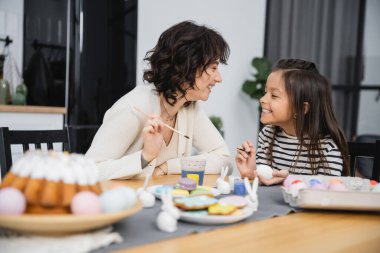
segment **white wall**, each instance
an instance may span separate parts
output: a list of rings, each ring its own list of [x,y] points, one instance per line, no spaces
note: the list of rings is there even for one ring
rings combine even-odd
[[[251,78],[252,69],[250,63],[254,56],[263,56],[265,23],[266,0],[191,0],[139,0],[138,5],[138,29],[137,52],[137,83],[141,84],[143,70],[146,66],[142,61],[147,51],[154,47],[160,34],[169,27],[181,21],[188,20],[193,20],[200,24],[204,24],[214,28],[222,34],[230,46],[231,51],[228,66],[221,66],[223,82],[214,88],[208,101],[204,103],[203,107],[208,114],[221,116],[224,122],[225,139],[234,157],[236,147],[245,139],[257,141],[258,127],[258,102],[252,100],[240,91],[242,84],[247,78]]]
[[[380,85],[380,74],[379,70],[380,62],[380,34],[379,30],[380,18],[380,1],[376,0],[367,0],[366,5],[365,30],[364,31],[364,79],[362,82],[363,85]],[[375,134],[380,135],[380,100],[376,101],[376,97],[380,96],[379,91],[361,91],[358,124],[358,134]]]
[[[18,67],[19,71],[23,70],[22,69],[23,51],[23,30],[24,4],[24,0],[0,0],[0,38],[4,38],[8,35],[13,41],[9,46],[12,55]],[[4,42],[0,41],[0,54],[3,54]],[[11,84],[14,93],[16,87],[18,83],[16,84]]]

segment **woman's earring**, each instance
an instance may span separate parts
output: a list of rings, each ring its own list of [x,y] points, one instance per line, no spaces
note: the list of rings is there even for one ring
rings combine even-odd
[[[296,119],[296,112],[293,116],[294,119]]]

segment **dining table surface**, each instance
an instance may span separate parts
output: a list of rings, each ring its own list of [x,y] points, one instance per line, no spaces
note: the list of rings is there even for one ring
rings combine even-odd
[[[285,253],[289,252],[326,253],[333,252],[356,253],[380,253],[380,212],[313,210],[302,210],[298,212],[294,212],[284,216],[275,217],[259,221],[248,221],[229,226],[222,226],[212,230],[149,243],[134,247],[119,250],[115,252],[138,253],[148,252],[181,253],[214,252],[278,252]],[[178,183],[178,175],[167,175],[151,178],[148,185],[173,184]],[[115,180],[119,183],[134,188],[143,186],[144,179],[130,179],[128,180]],[[204,185],[215,186],[217,175],[205,175]]]

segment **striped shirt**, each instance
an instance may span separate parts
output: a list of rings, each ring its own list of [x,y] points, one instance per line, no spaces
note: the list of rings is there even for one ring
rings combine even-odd
[[[305,146],[299,154],[299,142],[297,137],[291,136],[282,131],[277,133],[274,139],[272,155],[273,157],[273,162],[271,166],[273,169],[282,170],[288,170],[293,167],[292,173],[296,174],[309,175],[313,174],[311,169],[311,162],[309,159],[307,150]],[[313,163],[317,165],[317,174],[340,176],[343,168],[343,161],[341,153],[336,144],[328,135],[325,138],[321,140],[322,152],[326,159],[327,165],[321,161],[321,160],[318,156]],[[256,157],[256,164],[265,164],[270,165],[266,155],[269,151],[270,144],[274,133],[274,126],[268,125],[263,128],[259,134],[259,140]],[[305,137],[305,143],[309,140]]]

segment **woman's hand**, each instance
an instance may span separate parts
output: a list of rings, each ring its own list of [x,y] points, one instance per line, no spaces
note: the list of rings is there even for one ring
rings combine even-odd
[[[167,175],[168,173],[168,169],[167,162],[164,163],[156,167],[155,168],[152,174],[154,176],[160,176]]]
[[[143,141],[144,141],[142,153],[143,158],[148,162],[149,162],[156,158],[158,155],[160,151],[163,144],[163,138],[162,131],[164,126],[162,121],[160,117],[157,115],[152,115],[152,114],[148,116],[148,119],[145,124],[143,130]]]
[[[238,168],[242,178],[247,177],[251,180],[255,178],[257,174],[256,171],[256,151],[251,141],[247,140],[242,144],[241,149],[239,147],[235,158],[236,164]]]
[[[267,185],[281,184],[286,178],[289,174],[289,171],[287,170],[273,170],[272,174],[273,176],[274,177],[270,179],[266,179],[262,176],[258,175],[259,179],[262,184]]]

